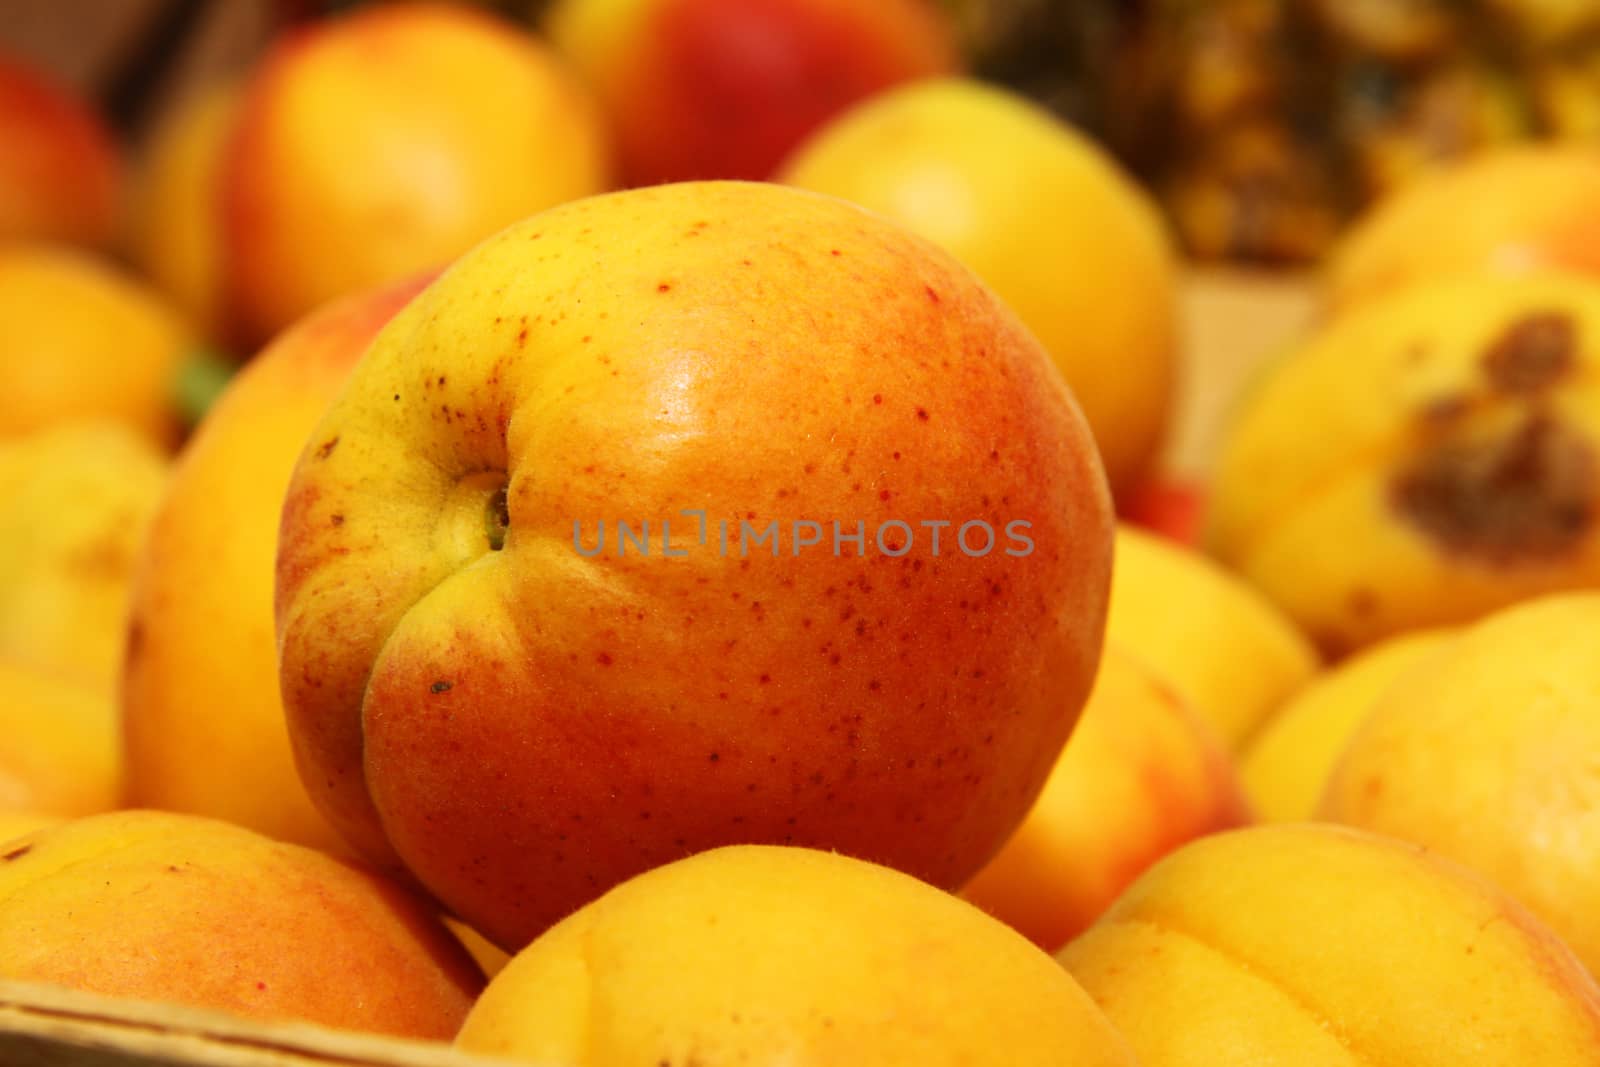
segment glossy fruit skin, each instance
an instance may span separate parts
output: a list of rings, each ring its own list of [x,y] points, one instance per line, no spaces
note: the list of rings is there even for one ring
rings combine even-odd
[[[686,183],[588,199],[517,224],[457,263],[388,325],[303,452],[287,497],[277,566],[281,683],[301,773],[320,808],[363,851],[404,867],[480,932],[512,948],[626,876],[697,850],[734,842],[780,842],[835,848],[955,887],[982,864],[1027,811],[1088,695],[1103,627],[1112,526],[1104,474],[1070,392],[1036,341],[971,273],[934,247],[834,198],[752,183]],[[814,518],[866,539],[797,550],[794,521]],[[617,521],[655,529],[654,553],[617,548]],[[1031,550],[1000,533],[1012,521],[1031,522]],[[990,550],[975,525],[960,548],[958,525],[986,522],[997,532]],[[594,555],[595,523],[611,523],[610,550]],[[923,523],[949,521],[938,557]],[[782,540],[749,547],[754,535],[774,522]],[[670,523],[674,558],[662,556],[661,523]],[[685,509],[705,509],[705,543]]]
[[[717,849],[641,874],[569,917],[515,957],[485,992],[462,1028],[457,1047],[480,1054],[583,1067],[692,1062],[709,1067],[779,1061],[799,1067],[925,1065],[977,1067],[1133,1067],[1126,1044],[1050,957],[969,905],[901,873],[835,854],[797,848],[736,846]]]

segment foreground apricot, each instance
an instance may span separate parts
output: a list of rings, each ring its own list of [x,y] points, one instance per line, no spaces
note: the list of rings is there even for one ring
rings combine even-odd
[[[950,255],[845,202],[771,184],[688,182],[579,201],[515,225],[466,255],[390,321],[305,447],[286,498],[278,562],[280,679],[296,754],[315,803],[364,851],[405,867],[460,917],[505,948],[519,947],[556,920],[634,873],[719,844],[790,843],[838,849],[954,888],[976,872],[1027,813],[1078,715],[1099,660],[1111,542],[1109,497],[1090,433],[1050,357],[1000,301]]]
[[[168,1001],[268,1020],[293,1020],[421,1038],[452,1038],[483,981],[469,957],[419,901],[375,875],[308,849],[278,843],[221,822],[174,814],[131,811],[92,816],[10,840],[0,852],[0,979],[60,985],[105,995]]]
[[[0,366],[0,440],[67,422],[88,419],[116,420],[143,432],[153,443],[168,447],[176,441],[180,427],[172,398],[173,377],[194,336],[190,328],[156,291],[94,254],[62,246],[19,243],[0,246],[0,348],[6,355]]]
[[[1600,376],[1600,280],[1564,274],[1517,278],[1464,278],[1417,286],[1336,320],[1279,362],[1242,404],[1227,434],[1214,482],[1207,540],[1214,552],[1270,597],[1331,653],[1345,653],[1406,630],[1461,623],[1534,595],[1600,583]]]
[[[1152,533],[1122,525],[1116,535],[1116,558],[1107,628],[1108,639],[1201,715],[1230,751],[1238,749],[1287,697],[1316,674],[1318,654],[1291,622],[1265,598],[1199,552]]]
[[[598,93],[617,137],[624,181],[631,186],[696,179],[766,179],[809,132],[853,103],[900,82],[950,72],[957,64],[953,26],[935,5],[922,0],[876,0],[868,5],[848,0],[558,0],[546,19],[551,38]]]
[[[1015,933],[963,902],[898,872],[833,854],[793,848],[744,846],[719,849],[637,876],[562,922],[516,956],[477,1002],[458,1039],[459,1047],[482,1054],[583,1067],[692,1063],[707,1067],[753,1063],[871,1067],[910,1064],[980,1067],[1133,1066],[1126,1046],[1062,969]]]
[[[108,246],[118,237],[121,224],[124,163],[115,141],[100,117],[68,88],[14,56],[0,54],[0,240],[50,241],[96,246]]]
[[[979,274],[1022,318],[1051,352],[1084,408],[1115,491],[1125,494],[1146,471],[1163,442],[1175,381],[1177,312],[1175,260],[1157,208],[1096,144],[1020,96],[970,80],[925,80],[875,96],[823,127],[784,165],[777,180],[842,197],[872,209],[943,245]]]
[[[1600,758],[1600,664],[1593,654],[1593,636],[1600,623],[1600,595],[1589,593],[1544,598],[1497,614],[1475,626],[1386,691],[1346,749],[1328,785],[1318,813],[1323,817],[1403,838],[1480,870],[1519,898],[1563,936],[1593,972],[1600,973],[1600,921],[1588,903],[1600,889],[1600,809],[1596,803],[1595,767]]]
[[[1467,274],[1514,275],[1555,269],[1600,275],[1600,154],[1587,145],[1537,145],[1504,149],[1456,164],[1407,184],[1402,191],[1375,207],[1338,245],[1325,274],[1325,292],[1330,306],[1342,309],[1443,277]]]
[[[133,585],[130,632],[121,699],[130,804],[219,817],[278,838],[324,848],[339,847],[341,839],[315,810],[294,767],[278,688],[273,606],[274,563],[283,497],[302,445],[377,332],[422,284],[412,282],[337,302],[285,333],[241,371],[198,427],[179,460],[142,551]]]
[[[440,267],[501,227],[556,203],[601,191],[610,185],[610,146],[596,105],[542,43],[511,23],[463,4],[376,4],[309,24],[276,42],[246,82],[219,179],[227,318],[237,339],[258,343],[331,299]]]
[[[1240,776],[1258,813],[1266,821],[1297,821],[1313,818],[1331,772],[1345,748],[1384,693],[1400,679],[1429,660],[1452,640],[1454,630],[1428,630],[1399,635],[1363,651],[1313,679],[1270,718],[1240,757]]]
[[[1018,930],[1041,947],[1053,952],[1090,925],[1145,868],[1173,849],[1203,834],[1239,827],[1250,820],[1249,808],[1227,752],[1208,724],[1148,670],[1113,645],[1107,645],[1094,689],[1081,719],[1030,814],[998,854],[962,891],[962,896]]]
[[[1342,828],[1297,823],[1210,836],[1175,852],[1147,872],[1096,925],[1058,956],[1130,1042],[1144,1067],[1209,1067],[1216,1064],[1294,1064],[1300,1067],[1453,1067],[1458,1064],[1537,1064],[1553,1067],[1600,1064],[1600,989],[1565,945],[1516,901],[1477,875],[1411,845]]]

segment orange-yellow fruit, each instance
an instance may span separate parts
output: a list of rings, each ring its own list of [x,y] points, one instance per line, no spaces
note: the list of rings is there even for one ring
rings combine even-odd
[[[760,1063],[807,1067],[901,1067],[1134,1067],[1124,1043],[1060,967],[1018,935],[964,902],[898,872],[842,856],[796,848],[744,846],[713,850],[642,874],[575,913],[516,956],[476,1003],[456,1043],[471,1052],[569,1067],[687,1064],[715,1067]]]
[[[1545,270],[1564,270],[1600,274],[1600,153],[1589,145],[1551,144],[1501,149],[1446,167],[1414,181],[1376,207],[1348,233],[1332,255],[1324,278],[1327,302],[1342,310],[1420,283],[1460,274],[1520,274]]]
[[[1330,774],[1347,745],[1383,694],[1404,676],[1432,658],[1452,640],[1455,630],[1430,630],[1398,635],[1346,660],[1311,681],[1271,717],[1240,758],[1239,773],[1259,816],[1268,821],[1298,821],[1312,818]]]
[[[651,187],[565,205],[508,228],[461,259],[385,326],[303,452],[286,500],[278,560],[280,679],[293,743],[314,802],[363,850],[403,865],[464,920],[505,948],[518,947],[613,884],[690,852],[734,843],[798,843],[877,860],[953,889],[971,877],[1026,815],[1078,716],[1099,660],[1111,544],[1110,500],[1091,436],[1058,369],[1007,307],[955,258],[884,220],[836,199],[771,184],[720,182]],[[650,525],[652,551],[618,546],[618,522]]]
[[[1092,141],[1019,96],[974,80],[923,80],[870,98],[817,131],[784,165],[777,179],[857,202],[941,244],[979,274],[1017,313],[1049,350],[1076,394],[1096,437],[1113,489],[1121,496],[1146,472],[1161,446],[1172,403],[1177,349],[1177,279],[1174,256],[1158,210],[1143,191]]]
[[[143,271],[211,338],[226,337],[228,324],[223,275],[222,206],[219,188],[229,143],[239,112],[241,89],[236,83],[225,83],[211,87],[182,102],[152,138],[143,163],[137,190],[138,200],[133,222],[132,255]]]
[[[130,632],[121,699],[130,804],[218,817],[281,839],[328,849],[343,847],[341,838],[315,810],[294,767],[278,686],[273,607],[274,560],[284,492],[305,440],[379,329],[421,286],[418,280],[336,302],[281,335],[235,378],[196,430],[177,464],[142,551],[133,587]]]
[[[0,443],[0,657],[67,676],[109,701],[120,669],[133,569],[169,474],[166,459],[144,438],[122,425],[86,422],[69,424]]]
[[[1589,903],[1600,891],[1600,663],[1593,654],[1593,636],[1600,624],[1600,594],[1584,593],[1543,598],[1503,611],[1479,623],[1400,679],[1383,694],[1345,750],[1327,786],[1318,815],[1408,840],[1477,869],[1517,897],[1562,936],[1593,972],[1600,973],[1600,920]]]
[[[100,117],[66,87],[13,56],[0,56],[0,240],[54,241],[106,247],[117,239],[121,224],[123,165],[120,150]]]
[[[610,147],[597,107],[542,43],[514,25],[471,7],[438,3],[378,4],[309,25],[277,41],[247,83],[222,175],[225,282],[232,325],[247,340],[267,337],[332,298],[441,267],[490,234],[546,207],[601,191],[610,184]]]
[[[0,853],[0,979],[60,985],[105,995],[167,1001],[262,1019],[308,1021],[333,1027],[431,1039],[451,1039],[483,982],[472,960],[419,900],[371,873],[305,848],[282,844],[221,822],[167,813],[124,811],[85,818],[11,840]]]
[[[61,246],[19,243],[0,246],[0,350],[6,354],[0,365],[0,440],[71,421],[99,418],[120,421],[146,434],[152,442],[165,446],[175,443],[179,428],[172,400],[173,376],[193,337],[190,328],[157,292],[94,254]]]
[[[1134,1047],[1143,1067],[1213,1067],[1218,1064],[1292,1064],[1296,1067],[1452,1067],[1465,1063],[1589,1067],[1600,1062],[1600,989],[1565,945],[1516,901],[1467,869],[1395,840],[1315,823],[1253,828],[1205,838],[1173,853],[1146,873],[1096,925],[1058,956]]]
[[[1517,278],[1462,277],[1419,285],[1352,311],[1317,333],[1274,367],[1241,404],[1225,438],[1214,481],[1207,539],[1214,554],[1262,591],[1328,651],[1341,654],[1408,630],[1464,623],[1534,595],[1600,584],[1600,342],[1600,278],[1545,273]]]
[[[114,712],[105,692],[76,678],[0,656],[0,757],[0,815],[74,817],[117,808],[121,790],[121,765]],[[0,824],[0,840],[24,832],[17,824]]]
[[[1080,721],[1031,812],[995,858],[961,892],[965,898],[1014,927],[1038,945],[1053,952],[1092,923],[1141,872],[1172,849],[1206,833],[1235,828],[1249,821],[1250,813],[1229,756],[1209,726],[1170,689],[1115,646],[1107,646],[1092,695]]]
[[[1108,639],[1168,687],[1211,726],[1231,752],[1241,747],[1282,702],[1315,674],[1319,661],[1316,651],[1288,618],[1255,590],[1199,552],[1125,524],[1118,528],[1107,631]]]

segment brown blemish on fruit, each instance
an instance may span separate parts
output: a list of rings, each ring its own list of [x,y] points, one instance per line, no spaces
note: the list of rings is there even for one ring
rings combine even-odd
[[[1594,521],[1595,457],[1590,441],[1547,414],[1536,411],[1512,432],[1486,440],[1447,442],[1424,452],[1391,480],[1390,504],[1403,519],[1430,537],[1444,551],[1499,566],[1559,557],[1579,547]]]
[[[1471,409],[1471,402],[1468,397],[1461,395],[1442,395],[1429,400],[1419,411],[1420,420],[1429,427],[1440,427],[1447,426],[1457,421]]]
[[[316,455],[319,460],[327,460],[339,443],[340,437],[336,435],[325,442],[317,449]]]
[[[430,687],[430,692],[436,694],[448,691],[453,688],[454,683],[448,680],[439,680],[432,683]]]
[[[1350,591],[1347,598],[1347,607],[1350,613],[1359,618],[1368,618],[1374,615],[1379,607],[1379,599],[1371,588],[1357,587]]]
[[[31,843],[22,845],[7,852],[0,856],[0,861],[9,862],[17,860],[31,852],[34,846]]]
[[[1536,393],[1554,385],[1575,367],[1577,348],[1576,327],[1571,317],[1564,313],[1545,312],[1524,317],[1511,325],[1483,354],[1482,364],[1493,388],[1501,393],[1522,394]]]

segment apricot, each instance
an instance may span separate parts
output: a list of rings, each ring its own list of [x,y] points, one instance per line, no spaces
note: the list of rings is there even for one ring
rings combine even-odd
[[[119,805],[121,786],[121,766],[114,711],[105,691],[69,676],[0,656],[0,739],[0,816],[14,816],[19,822],[0,818],[0,840],[20,834],[25,827],[22,817],[71,817],[109,810]]]
[[[301,774],[320,809],[365,853],[405,868],[458,916],[508,950],[635,873],[720,844],[785,843],[837,849],[955,888],[977,871],[1028,812],[1083,706],[1099,659],[1111,544],[1110,500],[1093,440],[1058,369],[1010,310],[955,258],[878,217],[836,199],[767,183],[681,183],[577,201],[516,224],[459,260],[387,324],[305,446],[286,497],[278,560],[280,683]]]
[[[1335,309],[1346,309],[1414,285],[1452,276],[1477,274],[1514,275],[1552,270],[1600,274],[1600,154],[1587,145],[1539,144],[1503,148],[1442,167],[1412,181],[1374,207],[1345,236],[1332,253],[1323,279],[1326,300]]]
[[[335,302],[284,333],[235,377],[188,441],[155,516],[134,572],[129,639],[120,695],[130,804],[213,816],[280,838],[325,849],[343,848],[342,839],[315,810],[295,769],[278,686],[272,591],[279,520],[292,469],[306,438],[380,328],[422,285],[415,280]]]
[[[1093,692],[1081,719],[1029,815],[997,855],[961,892],[966,899],[1017,929],[1040,947],[1053,952],[1089,926],[1145,868],[1173,849],[1203,834],[1234,828],[1250,821],[1249,807],[1227,751],[1206,722],[1147,669],[1113,645],[1107,645]]]
[[[1016,94],[969,79],[924,80],[873,96],[830,122],[805,142],[779,172],[778,180],[858,202],[939,243],[977,272],[1016,312],[1051,352],[1077,397],[1093,430],[1114,491],[1125,495],[1149,469],[1161,446],[1172,406],[1177,354],[1177,273],[1172,246],[1154,201],[1093,141]]]
[[[1426,663],[1450,643],[1455,630],[1427,630],[1399,635],[1381,642],[1322,673],[1305,686],[1269,719],[1240,757],[1239,770],[1244,785],[1259,815],[1267,821],[1298,821],[1312,818],[1331,772],[1345,748],[1384,693],[1402,677]]]
[[[1060,967],[1014,932],[967,904],[902,873],[838,855],[798,848],[739,846],[710,851],[637,876],[571,915],[513,958],[476,1003],[457,1040],[458,1047],[477,1053],[580,1067],[691,1063],[706,1067],[751,1063],[870,1067],[906,1064],[1023,1067],[1065,1065],[1133,1065],[1125,1044]]]
[[[1196,550],[1124,524],[1117,530],[1107,637],[1208,722],[1230,752],[1239,749],[1282,702],[1316,673],[1319,655],[1295,626],[1258,592]]]
[[[1600,973],[1600,923],[1588,903],[1600,889],[1600,672],[1593,653],[1593,633],[1600,620],[1600,593],[1550,596],[1502,611],[1478,623],[1393,684],[1378,700],[1337,763],[1319,807],[1319,816],[1409,840],[1481,871],[1518,898],[1562,936],[1593,973]]]
[[[1228,430],[1213,487],[1206,542],[1220,559],[1257,586],[1331,654],[1346,653],[1402,631],[1463,623],[1531,596],[1600,582],[1600,466],[1595,455],[1600,399],[1591,368],[1600,356],[1600,279],[1546,274],[1518,278],[1466,277],[1417,286],[1343,315],[1275,365],[1240,406]]]
[[[168,462],[146,439],[122,425],[90,422],[65,425],[12,440],[0,440],[0,657],[70,677],[109,701],[121,663],[133,568],[168,478]]]
[[[1187,1067],[1222,1063],[1294,1064],[1300,1067],[1427,1067],[1475,1063],[1571,1065],[1600,1063],[1600,989],[1561,940],[1511,897],[1466,869],[1406,843],[1338,827],[1297,823],[1235,831],[1192,842],[1155,865],[1089,930],[1058,956],[1129,1041],[1144,1067]]]
[[[80,819],[9,841],[0,853],[0,978],[56,985],[112,996],[168,1001],[265,1020],[316,1022],[327,1026],[441,1040],[453,1038],[483,980],[464,950],[416,898],[365,870],[301,847],[276,842],[222,822],[168,813],[123,811]]]
[[[161,447],[175,444],[180,428],[172,398],[173,378],[194,337],[190,327],[155,290],[92,253],[63,246],[15,243],[0,246],[0,347],[7,355],[0,367],[0,441],[75,420],[115,420],[137,429]]]
[[[473,6],[442,3],[367,4],[356,10],[306,22],[275,40],[237,88],[218,89],[189,108],[157,143],[145,177],[145,202],[153,212],[145,227],[141,259],[189,306],[205,308],[204,320],[236,346],[251,349],[330,300],[437,269],[504,226],[554,204],[602,191],[612,184],[612,148],[599,106],[548,46],[516,24]]]

